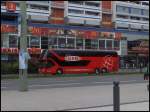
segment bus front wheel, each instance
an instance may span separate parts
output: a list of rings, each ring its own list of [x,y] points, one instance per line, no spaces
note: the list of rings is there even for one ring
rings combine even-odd
[[[58,69],[56,72],[56,74],[61,74],[59,75],[63,74],[63,73],[62,69]]]
[[[95,74],[98,75],[100,74],[100,69],[96,68],[95,70]]]

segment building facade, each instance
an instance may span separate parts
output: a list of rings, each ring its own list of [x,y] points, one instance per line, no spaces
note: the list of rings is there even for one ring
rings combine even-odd
[[[120,29],[139,32],[149,32],[149,1],[27,1],[27,21],[33,23],[51,24],[62,25],[70,25],[70,26],[103,28],[110,29]],[[32,54],[40,53],[38,49],[53,49],[51,48],[60,49],[73,49],[94,50],[98,50],[117,51],[120,56],[126,58],[130,53],[128,49],[128,43],[133,43],[128,41],[130,37],[131,39],[133,35],[125,36],[125,34],[118,32],[107,32],[89,31],[77,29],[71,29],[67,30],[60,28],[48,28],[28,26],[28,34],[27,36],[28,40],[28,48],[33,48],[38,50],[33,50]],[[19,18],[20,12],[19,1],[9,1],[11,2],[2,1],[1,4],[1,46],[2,56],[1,60],[6,60],[9,55],[17,53],[17,49],[15,52],[15,49],[19,47],[19,43],[20,27],[19,22],[20,16]],[[148,53],[149,49],[144,52],[140,54],[141,51],[132,50],[137,53],[134,55],[143,54],[148,60]],[[126,66],[123,58],[121,66]],[[149,40],[148,34],[144,39]],[[136,41],[136,36],[133,36],[135,38],[131,41]],[[142,35],[139,39],[143,39]],[[138,63],[136,60],[136,66]]]

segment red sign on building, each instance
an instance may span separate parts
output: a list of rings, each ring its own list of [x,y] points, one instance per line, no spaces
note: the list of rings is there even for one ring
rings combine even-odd
[[[16,11],[16,3],[12,2],[6,2],[6,9],[9,11],[14,11],[12,12]]]
[[[18,29],[14,26],[9,25],[1,24],[1,32],[3,33],[12,32],[16,32],[17,30]]]
[[[31,30],[32,35],[36,35],[40,36],[41,34],[41,29],[40,28],[32,27]]]
[[[120,40],[122,35],[120,32],[116,32],[118,33],[115,33],[115,39]]]

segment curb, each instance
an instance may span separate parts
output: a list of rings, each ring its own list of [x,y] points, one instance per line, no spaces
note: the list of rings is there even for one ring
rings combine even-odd
[[[51,78],[58,77],[78,77],[93,76],[101,76],[101,75],[91,74],[72,74],[58,75],[43,74],[28,74],[28,78],[46,78],[47,77]],[[135,72],[125,72],[127,73],[123,72],[119,72],[121,73],[106,73],[102,74],[102,77],[103,76],[118,75],[143,75],[143,73]],[[1,79],[15,79],[19,78],[19,74],[11,74],[5,75],[7,74],[1,74]]]

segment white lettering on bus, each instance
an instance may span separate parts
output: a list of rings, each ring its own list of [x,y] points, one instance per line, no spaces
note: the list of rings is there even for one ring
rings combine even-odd
[[[81,60],[79,56],[66,56],[65,59],[67,61],[77,61]]]

